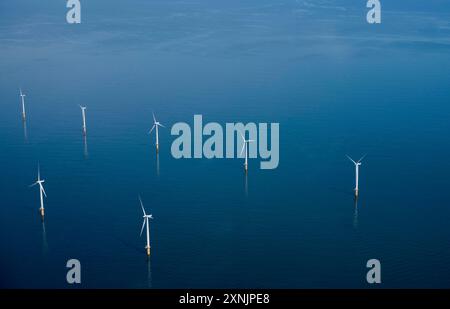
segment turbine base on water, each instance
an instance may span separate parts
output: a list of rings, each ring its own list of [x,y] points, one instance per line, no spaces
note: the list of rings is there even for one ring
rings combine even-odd
[[[355,188],[354,192],[355,194],[355,198],[358,198],[359,193],[357,188],[356,190]]]
[[[39,211],[42,218],[43,220],[45,213],[44,208],[40,208]]]
[[[159,152],[159,144],[156,144],[156,152]]]
[[[248,173],[248,164],[244,164],[244,169],[245,173]]]
[[[146,247],[146,252],[147,256],[150,256],[150,247]]]

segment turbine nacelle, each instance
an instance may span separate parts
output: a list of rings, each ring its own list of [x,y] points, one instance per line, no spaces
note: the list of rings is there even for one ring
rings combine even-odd
[[[243,141],[243,147],[242,147],[240,155],[242,156],[242,154],[244,151],[248,143],[249,144],[251,142],[255,142],[255,140],[249,139],[247,141],[242,133],[240,133],[241,137]]]
[[[43,186],[43,183],[46,181],[44,180],[41,180],[37,181],[33,184],[29,186],[32,187],[36,185],[39,185],[39,189],[41,190],[45,197],[47,197],[45,190]]]
[[[160,122],[156,120],[154,113],[152,113],[153,119],[153,125],[151,129],[149,130],[148,134],[150,134],[155,128],[159,126],[160,127],[164,127],[165,129],[165,126],[160,123]]]
[[[39,184],[40,189],[43,193],[46,198],[47,196],[45,190],[43,186],[43,184],[45,181],[44,179],[40,179],[40,167],[38,164],[38,176],[36,182],[30,185],[29,187],[32,187],[38,184]]]
[[[366,157],[366,153],[365,155],[361,157],[358,161],[354,161],[350,156],[346,155],[348,159],[354,163],[356,167],[357,166],[361,166],[362,164],[362,160]]]

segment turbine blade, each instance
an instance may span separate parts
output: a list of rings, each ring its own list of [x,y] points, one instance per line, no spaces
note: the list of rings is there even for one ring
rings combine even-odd
[[[38,183],[36,182],[28,186],[31,187],[32,187],[36,185]]]
[[[348,159],[352,161],[355,165],[357,164],[350,156],[346,155]]]
[[[246,142],[255,142],[255,140],[249,140]]]
[[[365,154],[356,162],[360,163],[367,155],[368,154]]]
[[[157,122],[155,116],[153,112],[152,113],[152,114],[154,122],[155,124]]]
[[[242,156],[244,150],[246,145],[245,140],[241,151],[240,154]]]
[[[140,234],[141,237],[142,235],[142,233],[145,226],[146,221],[144,217],[143,223]]]
[[[241,132],[240,133],[242,140],[243,138],[244,144],[245,142],[245,138]]]
[[[150,134],[154,129],[156,125],[154,124],[148,134]]]
[[[159,126],[163,127],[164,128],[166,127],[160,123],[159,122]]]
[[[38,180],[40,180],[40,165],[38,162]]]
[[[45,190],[42,184],[40,184],[40,187],[43,192],[45,197],[47,197]]]
[[[139,199],[142,210],[143,210],[144,216],[146,215],[142,200],[139,194]]]

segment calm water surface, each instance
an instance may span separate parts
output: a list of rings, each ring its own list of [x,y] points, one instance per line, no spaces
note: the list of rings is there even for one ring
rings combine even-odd
[[[374,257],[381,261],[383,287],[450,287],[450,103],[450,6],[444,1],[412,2],[409,6],[385,4],[381,26],[369,26],[365,21],[365,5],[357,6],[351,1],[316,1],[314,6],[303,1],[194,1],[131,1],[83,2],[82,25],[65,24],[66,5],[45,2],[16,1],[0,4],[0,193],[0,287],[66,288],[66,260],[77,257],[82,265],[82,288],[217,288],[221,287],[314,288],[365,287],[366,261]],[[177,160],[170,155],[170,126],[179,121],[193,124],[193,114],[202,114],[204,122],[280,122],[280,164],[276,170],[259,170],[259,159],[251,159],[248,176],[244,176],[241,159]],[[145,237],[139,237],[142,216],[137,194],[155,218],[151,223],[152,253],[150,262],[145,258]],[[28,187],[35,179],[39,161],[47,192],[45,224],[40,221],[38,189]],[[368,153],[361,168],[360,195],[357,205],[353,198],[354,167],[344,154],[357,158]],[[154,136],[148,136],[153,112],[169,128],[160,130],[160,156],[154,151]],[[21,122],[18,87],[26,92],[27,122]],[[78,104],[87,105],[87,140],[81,135],[81,114]]]

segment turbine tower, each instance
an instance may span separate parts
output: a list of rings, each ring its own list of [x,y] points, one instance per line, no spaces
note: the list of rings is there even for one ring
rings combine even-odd
[[[40,197],[40,207],[39,209],[42,219],[44,218],[44,204],[43,200],[44,196],[47,197],[46,193],[44,189],[43,184],[45,181],[46,180],[40,179],[40,168],[38,164],[38,174],[37,181],[31,185],[29,186],[32,187],[36,185],[39,185]]]
[[[149,130],[149,135],[155,128],[156,130],[156,150],[158,153],[159,149],[159,142],[158,127],[166,127],[156,120],[154,113],[152,113],[153,119],[154,122],[152,127],[150,131]]]
[[[367,155],[365,155],[359,159],[359,160],[355,162],[350,156],[346,155],[350,161],[351,160],[354,163],[355,167],[355,186],[354,193],[355,191],[355,196],[357,199],[359,192],[358,194],[359,188],[359,167],[361,166],[361,162],[364,158]]]
[[[250,140],[252,139],[246,140],[243,134],[241,132],[241,136],[243,140],[243,144],[244,143],[240,154],[242,157],[242,153],[243,153],[245,149],[245,158],[244,169],[247,174],[248,170],[248,145],[250,142],[254,142],[256,140]]]
[[[24,97],[27,95],[23,94],[23,93],[21,89],[20,88],[20,93],[22,108],[22,118],[24,122],[26,118],[25,104]]]
[[[79,105],[81,109],[82,113],[82,117],[83,125],[82,129],[83,131],[83,135],[86,135],[87,131],[86,124],[86,107],[84,106]]]
[[[143,213],[143,223],[140,234],[141,236],[145,225],[146,227],[146,240],[147,240],[145,249],[146,249],[147,256],[150,256],[150,242],[149,223],[149,219],[153,219],[153,218],[152,214],[148,215],[146,213],[140,196],[139,195],[139,199]]]

